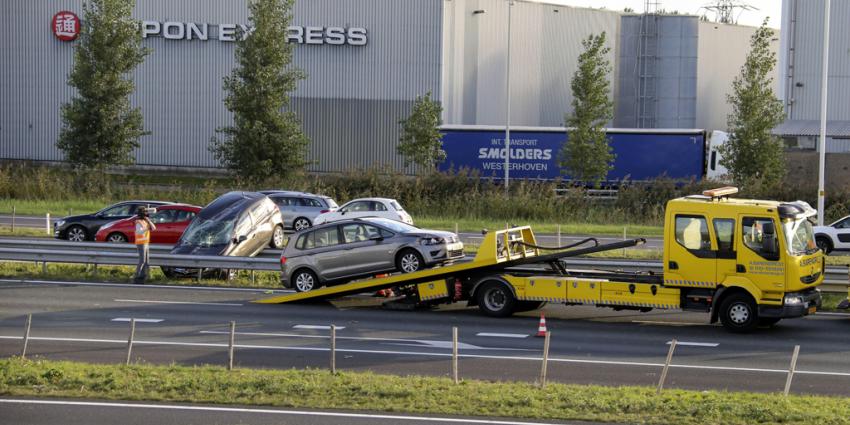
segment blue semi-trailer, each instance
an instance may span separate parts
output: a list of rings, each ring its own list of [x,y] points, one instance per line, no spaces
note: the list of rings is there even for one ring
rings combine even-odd
[[[674,179],[690,179],[717,178],[726,172],[719,164],[717,146],[725,142],[727,133],[716,131],[711,133],[698,129],[622,129],[612,128],[605,130],[615,157],[612,170],[608,174],[606,181],[644,181],[662,177]],[[461,125],[441,127],[443,148],[447,154],[447,159],[438,166],[441,171],[465,168],[478,171],[482,177],[492,177],[498,179],[504,178],[505,152],[504,148],[505,128],[498,126]],[[562,145],[569,142],[567,129],[562,127],[511,127],[509,177],[513,179],[569,180],[570,176],[563,171],[558,164],[558,158]]]

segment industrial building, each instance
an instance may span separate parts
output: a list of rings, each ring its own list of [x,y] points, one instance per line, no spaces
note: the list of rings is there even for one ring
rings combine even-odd
[[[816,149],[820,130],[821,94],[825,0],[783,0],[781,45],[779,66],[781,77],[779,89],[780,97],[784,102],[786,121],[773,131],[785,138],[788,147],[801,149]],[[826,137],[826,153],[850,152],[850,105],[847,101],[850,96],[850,30],[845,24],[850,20],[850,1],[832,1],[830,9],[829,36],[827,116]]]
[[[444,124],[504,125],[509,51],[510,46],[511,125],[560,126],[571,109],[570,81],[576,69],[582,38],[606,31],[613,70],[610,78],[616,117],[610,124],[619,127],[724,129],[729,108],[724,98],[747,53],[749,38],[756,28],[701,22],[696,16],[642,15],[531,2],[495,0],[297,0],[288,40],[295,45],[295,65],[305,70],[308,77],[300,82],[291,103],[311,141],[309,154],[314,172],[331,172],[380,165],[411,173],[396,152],[401,118],[406,118],[416,97],[429,92],[444,105]],[[245,0],[139,0],[132,15],[141,22],[142,43],[153,51],[134,73],[136,92],[130,100],[141,108],[148,132],[135,154],[138,166],[219,168],[209,148],[215,129],[232,123],[223,102],[222,80],[234,66],[236,28],[250,25]],[[5,36],[0,38],[0,158],[59,162],[64,157],[55,145],[61,127],[60,106],[74,95],[65,82],[73,61],[74,18],[83,19],[82,0],[31,0],[5,3],[0,20]]]

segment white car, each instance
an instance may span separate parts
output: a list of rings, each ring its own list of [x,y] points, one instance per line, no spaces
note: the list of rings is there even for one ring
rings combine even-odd
[[[822,249],[826,254],[834,250],[850,250],[850,215],[845,217],[827,226],[815,226],[813,229],[818,247]]]
[[[411,217],[396,200],[385,198],[362,198],[349,201],[337,209],[318,215],[314,220],[314,225],[346,219],[366,217],[380,217],[398,221],[413,225],[413,221]]]

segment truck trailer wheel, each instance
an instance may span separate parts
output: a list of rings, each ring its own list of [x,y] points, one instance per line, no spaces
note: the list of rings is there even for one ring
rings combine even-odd
[[[491,317],[506,317],[511,315],[515,310],[517,302],[511,290],[503,283],[499,281],[491,281],[483,284],[481,288],[477,291],[478,305],[482,312]]]
[[[738,333],[748,332],[756,328],[759,323],[757,308],[750,295],[738,292],[730,295],[723,300],[720,306],[719,317],[722,324],[727,330]]]

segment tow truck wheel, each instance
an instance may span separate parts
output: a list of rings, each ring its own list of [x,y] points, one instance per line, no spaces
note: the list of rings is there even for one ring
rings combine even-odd
[[[759,324],[759,320],[756,306],[751,297],[742,293],[733,293],[724,299],[721,304],[719,314],[720,320],[724,327],[733,332],[747,332],[752,330]]]
[[[300,270],[295,273],[292,278],[294,289],[298,292],[308,292],[319,287],[319,283],[317,278],[314,273],[310,271],[305,269],[306,270]]]
[[[509,316],[514,312],[517,302],[512,292],[504,283],[497,281],[493,281],[482,284],[478,292],[478,307],[487,315],[493,317],[505,317]]]

